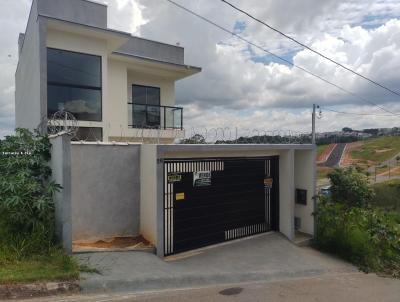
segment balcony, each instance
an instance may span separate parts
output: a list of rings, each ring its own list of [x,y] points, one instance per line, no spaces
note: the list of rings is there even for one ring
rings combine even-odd
[[[135,128],[158,129],[167,130],[171,129],[176,130],[183,130],[183,108],[181,107],[164,106],[154,105],[147,105],[131,103],[128,103],[129,120],[128,120],[130,128]]]

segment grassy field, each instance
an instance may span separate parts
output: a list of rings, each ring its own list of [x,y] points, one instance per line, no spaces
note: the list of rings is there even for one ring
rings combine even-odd
[[[325,150],[328,146],[329,145],[318,145],[317,148],[317,157],[319,157]]]
[[[400,179],[394,179],[385,182],[373,185],[373,187],[375,192],[375,196],[372,202],[373,205],[384,208],[389,210],[393,210],[400,213]]]
[[[357,149],[351,151],[350,154],[352,159],[357,159],[365,163],[369,161],[371,163],[377,164],[390,159],[400,153],[400,136],[385,136],[377,138],[365,140],[362,146]]]
[[[335,169],[327,167],[319,167],[318,165],[317,170],[317,179],[322,179],[327,178],[327,174]]]
[[[47,256],[33,256],[26,259],[10,261],[10,260],[0,260],[0,284],[7,284],[24,283],[46,281],[62,281],[75,280],[79,278],[80,267],[73,258],[68,256],[61,250],[56,250]]]

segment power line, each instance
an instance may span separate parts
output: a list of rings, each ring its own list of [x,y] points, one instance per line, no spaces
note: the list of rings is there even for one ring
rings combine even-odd
[[[386,112],[396,116],[400,116],[400,114],[391,111],[373,102],[338,85],[325,79],[322,77],[300,66],[295,64],[284,58],[271,52],[268,50],[243,37],[236,33],[231,31],[208,19],[185,7],[177,3],[172,0],[165,0],[170,3],[191,14],[216,27],[225,32],[230,34],[252,46],[267,53],[276,58],[288,64],[301,70],[326,83],[331,85],[344,92],[369,104],[377,107]]]
[[[352,115],[365,116],[371,116],[388,117],[392,117],[395,115],[389,114],[386,115],[382,114],[377,114],[363,113],[347,112],[339,111],[331,109],[324,107],[320,107],[321,111],[322,110],[328,111],[340,114]]]
[[[249,13],[241,9],[229,2],[225,0],[220,0],[224,3],[228,5],[234,9],[246,15],[257,22],[265,26],[290,40],[307,49],[316,54],[348,71],[356,75],[385,90],[398,96],[400,96],[400,93],[391,89],[376,81],[371,79],[336,61],[318,51],[315,50],[301,42],[290,36],[277,29],[263,21],[255,17]]]

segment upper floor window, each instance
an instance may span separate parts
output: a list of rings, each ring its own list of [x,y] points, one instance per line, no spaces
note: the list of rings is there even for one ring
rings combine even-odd
[[[102,121],[102,86],[101,57],[97,56],[56,49],[47,48],[47,75],[48,91],[47,112],[49,116],[62,109],[71,112],[78,120],[93,121]]]
[[[145,86],[139,85],[132,85],[132,104],[133,102],[132,113],[133,127],[159,127],[161,123],[160,106],[160,88],[156,87]]]

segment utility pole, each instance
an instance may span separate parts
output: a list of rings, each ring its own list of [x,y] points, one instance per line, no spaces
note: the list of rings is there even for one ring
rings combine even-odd
[[[312,121],[312,144],[316,144],[316,135],[315,130],[316,130],[315,126],[316,120],[316,106],[317,108],[316,104],[313,104]]]

